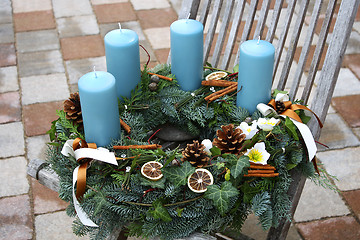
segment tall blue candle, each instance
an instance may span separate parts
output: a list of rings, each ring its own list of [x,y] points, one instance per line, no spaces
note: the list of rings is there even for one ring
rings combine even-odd
[[[170,25],[171,48],[171,71],[176,77],[181,89],[185,91],[192,91],[198,89],[201,85],[201,81],[203,77],[203,24],[197,21],[190,19],[182,19],[174,22]]]
[[[239,61],[238,86],[237,101],[237,106],[247,109],[251,114],[255,111],[258,103],[268,103],[271,97],[271,91],[275,48],[271,43],[261,40],[249,40],[241,44],[240,48]]]
[[[120,124],[117,93],[115,83],[115,79],[113,75],[107,72],[99,71],[93,71],[95,72],[90,72],[84,75],[79,79],[78,84],[80,99],[85,135],[85,140],[88,142],[93,142],[100,146],[105,146],[111,143],[111,139],[120,139]]]
[[[139,40],[138,36],[134,31],[127,29],[116,29],[107,33],[104,38],[107,69],[109,73],[113,74],[116,80],[116,85],[118,97],[121,99],[122,96],[129,98],[131,94],[131,90],[133,90],[140,81],[140,65],[139,44]]]

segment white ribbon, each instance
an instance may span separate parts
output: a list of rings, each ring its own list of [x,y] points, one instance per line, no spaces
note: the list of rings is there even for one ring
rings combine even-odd
[[[65,156],[70,157],[68,156],[73,156],[77,160],[83,158],[89,158],[100,161],[115,165],[118,165],[116,158],[113,152],[111,152],[107,149],[100,147],[96,149],[88,148],[81,148],[74,151],[73,148],[73,144],[74,140],[67,140],[62,149],[61,153]],[[88,216],[81,207],[76,197],[75,191],[75,187],[77,180],[79,166],[74,169],[73,174],[73,190],[72,188],[73,201],[76,212],[80,220],[84,225],[94,227],[98,227]]]
[[[315,141],[311,132],[307,125],[300,122],[296,121],[291,118],[290,119],[295,125],[298,129],[301,135],[304,140],[306,146],[310,161],[314,158],[317,151],[317,149]],[[269,115],[268,114],[276,112],[273,108],[265,104],[261,103],[257,105],[257,109],[265,116]],[[284,115],[280,115],[281,117],[286,118],[286,116]]]

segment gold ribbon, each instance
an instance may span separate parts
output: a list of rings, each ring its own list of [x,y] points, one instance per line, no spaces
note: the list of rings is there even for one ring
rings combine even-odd
[[[78,169],[77,181],[76,198],[79,200],[85,192],[86,188],[86,180],[87,168],[89,161],[90,163],[91,158],[80,158],[76,160],[80,163],[79,171]],[[72,145],[74,151],[80,148],[91,148],[96,149],[98,146],[94,143],[88,143],[84,140],[80,138],[76,138],[73,143],[73,147]]]
[[[320,128],[324,127],[319,117],[310,109],[305,106],[297,104],[292,104],[292,102],[290,101],[284,101],[285,109],[282,113],[279,114],[287,116],[297,121],[302,123],[302,122],[301,118],[297,115],[295,111],[298,110],[307,110],[311,112],[316,118],[319,124]],[[276,110],[276,103],[274,99],[271,99],[269,103],[267,104],[271,106]]]

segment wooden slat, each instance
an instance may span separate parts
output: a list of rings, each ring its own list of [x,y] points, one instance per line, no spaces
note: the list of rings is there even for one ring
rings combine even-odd
[[[302,95],[301,99],[303,100],[305,104],[307,104],[311,91],[316,75],[321,58],[326,42],[331,23],[334,13],[337,2],[336,0],[330,0],[328,4],[323,23],[320,33],[318,41],[314,52],[314,56],[311,63],[306,82]]]
[[[272,43],[275,35],[277,24],[278,26],[278,21],[281,13],[283,2],[285,0],[276,0],[274,8],[273,13],[272,19],[267,33],[266,38],[265,40]]]
[[[207,33],[204,45],[204,65],[207,61],[211,48],[216,29],[218,22],[223,1],[224,0],[215,0],[215,1],[211,17],[211,19],[208,32]]]
[[[289,74],[293,59],[297,46],[306,14],[307,8],[310,0],[303,0],[300,4],[300,10],[298,14],[299,14],[294,26],[293,34],[291,38],[290,44],[284,63],[282,71],[279,82],[277,88],[283,90],[285,87],[286,82]]]
[[[205,26],[207,19],[211,4],[211,0],[205,0],[201,3],[203,4],[202,7],[199,18],[199,21]]]
[[[231,17],[234,4],[234,0],[227,0],[226,3],[225,9],[221,23],[221,28],[219,33],[218,36],[214,51],[212,57],[211,62],[212,66],[217,67],[221,54],[224,42],[226,37],[229,24]]]
[[[254,39],[257,39],[259,36],[261,39],[264,30],[267,17],[269,11],[270,5],[271,0],[264,0],[262,4],[261,10],[260,11],[258,20],[254,35]]]
[[[233,19],[232,24],[230,31],[229,36],[222,61],[221,65],[220,66],[221,69],[227,69],[229,65],[232,53],[235,45],[236,39],[243,14],[246,0],[239,0],[236,5]]]
[[[293,81],[289,94],[291,100],[294,100],[295,97],[301,80],[308,57],[310,49],[310,47],[312,43],[315,32],[315,30],[318,20],[323,2],[323,0],[317,0],[314,5],[314,7],[310,23],[308,27],[307,34],[304,45],[302,48],[301,54],[299,58],[298,64]]]
[[[278,69],[278,67],[282,53],[284,46],[285,41],[289,30],[293,14],[295,8],[296,0],[291,0],[290,4],[289,2],[288,4],[286,16],[284,20],[284,24],[282,32],[278,41],[278,43],[275,50],[274,71],[273,75],[273,79],[274,79]]]

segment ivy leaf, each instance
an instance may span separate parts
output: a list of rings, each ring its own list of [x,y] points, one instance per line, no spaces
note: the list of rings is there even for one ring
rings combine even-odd
[[[275,98],[278,93],[288,94],[288,92],[287,91],[283,91],[276,89],[274,89],[272,96]]]
[[[250,167],[249,157],[244,155],[238,158],[234,155],[234,157],[232,158],[230,158],[229,163],[230,164],[229,168],[231,172],[231,175],[235,178],[237,178],[242,172],[245,167]]]
[[[296,129],[296,128],[295,124],[291,121],[289,117],[286,117],[285,122],[285,127],[287,131],[294,139],[298,141],[299,139]]]
[[[155,219],[160,219],[164,221],[164,222],[168,222],[172,221],[172,219],[167,210],[163,205],[160,199],[154,201],[152,205],[153,205],[153,209],[148,211]]]
[[[148,179],[144,178],[146,177],[140,177],[139,175],[140,184],[144,186],[150,186],[152,188],[158,188],[163,189],[165,188],[165,184],[166,178],[164,177],[156,181],[152,181]]]
[[[214,156],[216,156],[221,155],[221,151],[218,147],[214,146],[210,149],[211,154]]]
[[[212,185],[208,186],[204,196],[206,198],[212,200],[216,208],[217,208],[221,215],[225,215],[225,214],[228,209],[229,200],[230,198],[238,195],[239,193],[237,189],[236,189],[230,182],[226,181],[222,183],[221,188],[220,187],[216,185]]]
[[[234,73],[239,72],[239,64],[237,64],[233,67],[233,71]]]
[[[175,185],[175,187],[178,187],[186,184],[188,176],[195,172],[195,167],[191,166],[192,165],[188,162],[184,162],[180,167],[175,166],[173,167],[164,168],[163,167],[162,172],[167,179]]]
[[[164,165],[165,168],[168,164],[169,164],[175,159],[176,153],[175,151],[166,161]]]

